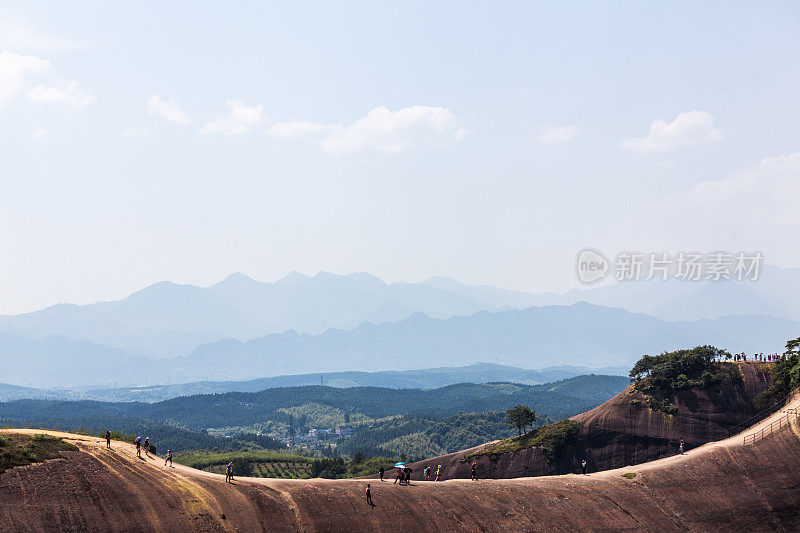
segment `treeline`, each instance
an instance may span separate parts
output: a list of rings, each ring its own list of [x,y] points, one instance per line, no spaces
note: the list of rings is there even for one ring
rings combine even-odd
[[[182,397],[151,404],[74,401],[21,400],[0,404],[0,418],[27,420],[52,418],[58,420],[69,418],[110,419],[116,417],[129,417],[163,422],[172,421],[190,429],[239,426],[245,427],[271,420],[285,421],[287,409],[313,403],[327,406],[352,414],[361,414],[371,418],[380,418],[396,414],[440,420],[459,412],[481,412],[504,409],[517,404],[533,405],[538,411],[556,419],[590,408],[608,399],[627,385],[627,379],[617,376],[591,376],[589,381],[598,383],[588,394],[585,381],[575,387],[569,387],[570,379],[560,383],[531,386],[511,384],[458,384],[431,390],[409,389],[403,390],[369,387],[343,389],[319,386],[312,386],[270,389],[256,393],[231,393]]]
[[[365,458],[362,454],[357,453],[352,460],[348,461],[342,458],[327,458],[314,460],[311,466],[311,473],[310,477],[317,477],[331,479],[361,477],[378,473],[381,465],[388,473],[396,462],[395,459],[383,457],[373,457]]]
[[[403,418],[387,422],[361,432],[340,443],[337,450],[350,457],[359,452],[367,456],[384,455],[412,460],[441,455],[476,446],[491,440],[513,436],[505,421],[505,411],[489,411],[484,413],[468,413],[460,412],[444,420],[435,420],[420,418]],[[551,422],[550,418],[545,416],[536,424],[545,424]]]
[[[231,393],[216,395],[205,395],[177,398],[145,406],[146,417],[157,420],[172,419],[191,427],[212,427],[249,426],[270,419],[284,420],[286,414],[277,411],[312,404],[325,405],[353,415],[358,414],[375,419],[397,414],[432,419],[441,419],[460,411],[469,412],[480,412],[503,409],[518,403],[536,405],[537,410],[558,417],[581,411],[603,401],[626,386],[626,378],[614,377],[620,386],[606,397],[593,401],[549,390],[543,386],[529,386],[506,384],[459,384],[431,390],[408,389],[404,390],[364,387],[346,389],[318,386],[272,389],[256,393]]]
[[[221,450],[286,449],[278,440],[289,437],[291,426],[298,435],[312,427],[329,429],[342,425],[355,428],[354,436],[336,441],[332,435],[318,451],[332,458],[341,455],[352,456],[359,451],[367,455],[434,455],[476,445],[505,435],[509,431],[497,413],[518,404],[531,405],[543,420],[558,420],[592,408],[625,388],[628,379],[618,376],[583,376],[549,384],[532,386],[504,383],[453,385],[431,390],[410,389],[402,390],[371,387],[341,388],[310,386],[270,389],[255,393],[231,393],[182,397],[151,404],[86,401],[20,400],[0,404],[0,426],[9,425],[74,431],[82,428],[95,435],[103,434],[107,429],[149,437],[160,449],[182,450],[215,449]],[[465,415],[457,413],[485,413]]]
[[[551,392],[556,392],[561,394],[594,402],[601,398],[608,399],[621,391],[627,383],[626,378],[620,376],[600,375],[588,374],[590,375],[583,375],[539,386]]]
[[[220,453],[198,452],[186,452],[175,455],[175,461],[188,466],[213,472],[222,473],[229,462],[233,464],[233,472],[235,476],[275,477],[284,478],[308,478],[312,477],[333,478],[358,477],[377,473],[381,465],[388,472],[396,462],[395,458],[373,457],[368,458],[357,452],[351,461],[340,457],[328,458],[310,457],[291,454],[259,451],[248,451],[246,452],[224,452]]]
[[[381,455],[386,452],[380,447],[385,443],[410,434],[421,432],[436,422],[425,418],[401,417],[396,419],[377,425],[357,433],[350,438],[339,440],[336,450],[344,455],[351,456],[361,453],[368,457]],[[398,450],[394,456],[399,457],[406,450]]]

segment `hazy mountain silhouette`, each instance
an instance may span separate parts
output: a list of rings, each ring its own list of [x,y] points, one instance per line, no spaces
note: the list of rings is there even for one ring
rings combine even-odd
[[[0,378],[4,383],[22,386],[29,385],[36,387],[71,387],[96,383],[114,384],[117,379],[121,384],[144,383],[152,372],[151,362],[145,359],[131,356],[119,350],[81,340],[73,340],[62,336],[54,335],[39,339],[33,339],[13,334],[0,334],[0,354],[2,354],[2,372]]]
[[[174,374],[182,379],[195,375],[198,369],[215,368],[214,379],[243,379],[270,372],[279,374],[334,371],[345,369],[368,371],[421,368],[434,364],[458,366],[477,361],[499,361],[503,364],[532,368],[561,364],[593,367],[630,365],[642,354],[702,344],[713,344],[736,351],[776,351],[800,329],[800,324],[787,319],[764,316],[729,316],[698,321],[669,322],[619,309],[579,303],[570,306],[550,306],[492,313],[482,311],[472,315],[437,320],[419,312],[397,323],[365,324],[351,330],[329,330],[319,335],[301,335],[291,331],[242,342],[228,339],[200,346],[189,355],[172,360]]]
[[[480,285],[467,285],[450,278],[436,277],[421,283],[387,283],[367,273],[337,275],[324,272],[309,276],[294,272],[273,283],[259,282],[238,272],[207,288],[164,282],[156,283],[121,300],[87,305],[60,304],[36,312],[12,316],[0,316],[0,332],[39,339],[54,335],[115,348],[131,355],[161,358],[187,355],[200,346],[225,339],[245,341],[291,330],[282,337],[288,344],[296,334],[320,334],[329,329],[351,329],[365,323],[381,324],[401,321],[421,312],[434,319],[471,315],[479,311],[493,312],[547,305],[569,305],[581,301],[643,313],[665,320],[695,320],[735,314],[769,315],[800,320],[800,312],[794,303],[800,299],[800,270],[765,267],[758,282],[702,282],[660,281],[619,283],[560,294],[548,293],[537,295]],[[466,336],[481,345],[496,342],[497,338],[478,339]],[[398,355],[405,347],[398,345],[393,348]],[[465,359],[457,364],[475,360]]]
[[[379,387],[400,389],[411,388],[432,389],[459,383],[511,382],[532,385],[554,382],[591,373],[587,368],[570,366],[532,370],[489,363],[478,363],[467,366],[419,369],[418,370],[370,372],[353,371],[276,376],[243,381],[201,381],[179,384],[161,384],[135,387],[101,388],[79,387],[68,389],[38,389],[0,383],[0,402],[21,399],[57,399],[154,402],[180,396],[234,392],[255,392],[270,388],[321,385],[340,388],[349,387]],[[594,374],[627,376],[629,368],[608,367],[594,370]],[[581,396],[578,392],[572,396]]]
[[[714,318],[731,314],[764,314],[800,320],[800,312],[795,303],[800,297],[800,269],[782,269],[768,265],[763,267],[758,281],[681,281],[673,279],[614,283],[610,285],[586,289],[569,291],[563,295],[556,295],[554,304],[568,304],[583,301],[595,304],[623,308],[633,312],[645,313],[667,320],[692,320],[704,318]]]
[[[787,339],[796,337],[800,324],[787,319],[764,316],[731,316],[695,321],[669,322],[619,309],[578,303],[571,306],[549,306],[493,313],[481,311],[472,315],[438,319],[419,313],[394,323],[365,323],[353,329],[329,329],[318,335],[300,334],[293,331],[269,335],[247,341],[225,339],[199,346],[188,355],[153,363],[118,350],[88,342],[53,336],[37,340],[10,334],[0,335],[0,351],[5,366],[2,381],[17,385],[44,387],[102,384],[140,385],[144,383],[243,380],[279,375],[327,372],[401,370],[447,366],[458,367],[480,361],[530,368],[570,365],[587,367],[628,366],[642,354],[701,344],[713,344],[735,351],[779,351]]]
[[[564,303],[563,296],[552,292],[540,294],[534,294],[518,291],[503,289],[487,285],[467,285],[452,278],[442,277],[434,277],[423,282],[423,284],[454,293],[469,298],[483,302],[499,309],[512,308],[517,308],[521,309],[534,306],[550,305]]]
[[[366,321],[377,322],[397,321],[419,311],[433,317],[445,318],[456,315],[467,315],[483,309],[494,310],[501,308],[465,296],[424,284],[398,283],[388,284],[366,273],[339,275],[323,272],[311,277],[294,272],[274,283],[259,282],[237,272],[209,288],[163,282],[156,283],[121,300],[87,305],[60,304],[33,313],[0,317],[0,331],[38,338],[56,334],[76,339],[83,339],[121,349],[130,353],[154,357],[165,357],[189,353],[195,347],[206,342],[224,338],[248,339],[290,329],[304,333],[319,333],[329,328],[352,328]]]

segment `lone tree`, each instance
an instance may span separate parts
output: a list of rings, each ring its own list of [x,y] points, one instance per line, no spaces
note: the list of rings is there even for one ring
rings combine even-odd
[[[522,430],[532,425],[537,419],[535,411],[524,405],[517,405],[516,407],[507,410],[507,413],[505,422],[510,427],[516,427],[518,430],[518,435],[521,436]]]

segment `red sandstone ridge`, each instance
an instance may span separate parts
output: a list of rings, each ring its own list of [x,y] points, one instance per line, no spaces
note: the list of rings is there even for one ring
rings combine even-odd
[[[553,461],[548,461],[542,449],[537,447],[500,454],[482,454],[494,443],[489,443],[466,450],[409,464],[413,471],[413,478],[420,479],[424,466],[431,466],[434,472],[439,464],[445,479],[470,478],[470,468],[472,461],[477,464],[478,477],[496,479],[559,474],[580,472],[580,461],[585,458],[590,472],[643,463],[678,453],[679,439],[684,439],[687,449],[727,437],[758,421],[769,413],[760,413],[754,402],[755,397],[771,385],[768,373],[759,371],[758,364],[747,363],[738,365],[742,375],[742,382],[725,384],[706,390],[688,390],[680,392],[674,400],[678,410],[676,414],[670,415],[648,408],[645,395],[631,387],[596,408],[570,418],[578,423],[577,434]]]
[[[12,469],[0,475],[0,529],[4,531],[437,531],[596,531],[621,530],[672,531],[795,531],[800,529],[800,507],[797,502],[800,472],[800,426],[795,414],[776,413],[745,433],[758,430],[780,419],[791,420],[753,445],[743,446],[743,434],[704,445],[687,453],[628,468],[591,474],[477,481],[413,482],[408,487],[371,480],[375,507],[367,505],[364,496],[365,480],[284,480],[243,478],[230,485],[221,476],[181,466],[166,469],[158,458],[137,459],[132,445],[115,442],[112,450],[105,449],[105,441],[84,436],[59,434],[80,447],[78,452],[64,452],[64,458]],[[798,408],[800,399],[795,398],[787,407]],[[39,430],[4,430],[33,433]]]

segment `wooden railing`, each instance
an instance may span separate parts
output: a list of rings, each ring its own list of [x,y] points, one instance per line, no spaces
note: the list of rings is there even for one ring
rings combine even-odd
[[[775,402],[775,403],[729,429],[728,437],[732,437],[743,432],[749,428],[755,425],[760,421],[780,410],[781,406],[786,405],[786,398],[782,398]]]
[[[783,410],[784,415],[771,423],[760,430],[748,435],[744,436],[744,440],[743,445],[753,444],[776,431],[785,427],[788,427],[792,420],[800,417],[800,409],[796,408],[789,408]]]

